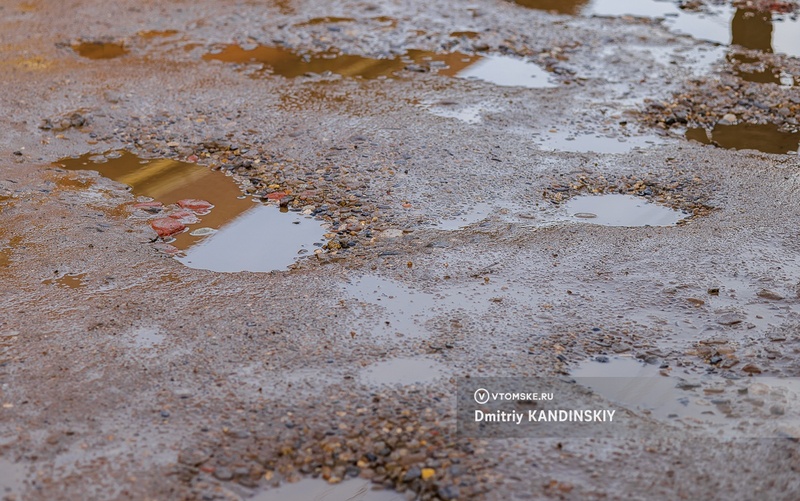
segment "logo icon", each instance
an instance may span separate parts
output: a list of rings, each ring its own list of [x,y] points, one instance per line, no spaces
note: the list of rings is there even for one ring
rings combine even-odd
[[[474,395],[474,399],[478,404],[483,405],[489,401],[490,397],[489,391],[482,388],[480,388],[475,391]]]

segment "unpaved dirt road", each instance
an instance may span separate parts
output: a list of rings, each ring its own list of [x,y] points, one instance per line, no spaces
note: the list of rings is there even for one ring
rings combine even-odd
[[[333,1],[57,2],[29,1],[0,4],[0,353],[0,495],[15,499],[311,499],[321,482],[344,486],[362,480],[391,491],[361,492],[379,499],[796,499],[800,497],[798,427],[730,438],[713,426],[719,416],[727,431],[798,412],[791,398],[774,403],[769,389],[754,397],[753,379],[798,376],[800,256],[798,155],[718,148],[701,142],[740,147],[750,132],[723,144],[724,125],[773,124],[758,146],[783,141],[794,149],[799,112],[797,59],[785,54],[740,50],[674,32],[667,22],[631,16],[568,16],[506,2]],[[649,412],[634,401],[615,402],[629,432],[611,436],[486,438],[457,434],[455,390],[465,376],[567,378],[588,367],[598,375],[702,378],[665,397],[704,407],[685,421]],[[247,230],[301,255],[271,272],[222,272],[188,266],[170,255],[192,244],[159,242],[149,222],[167,212],[133,207],[147,196],[168,205],[201,186],[208,199],[232,186],[301,217],[298,225],[324,225],[310,240],[297,243],[269,224]],[[633,221],[619,227],[593,224],[603,214],[570,213],[569,199],[599,193],[626,194],[680,213],[681,223],[659,226],[628,208]],[[149,163],[111,180],[93,172],[89,154],[99,168],[120,157]],[[207,217],[233,221],[240,201],[225,194]],[[227,252],[261,246],[238,236],[214,262],[237,263]],[[175,163],[174,159],[204,168],[196,178],[174,176]],[[739,64],[755,65],[766,82],[747,82]],[[275,491],[303,478],[299,492]],[[684,129],[699,128],[690,142]]]

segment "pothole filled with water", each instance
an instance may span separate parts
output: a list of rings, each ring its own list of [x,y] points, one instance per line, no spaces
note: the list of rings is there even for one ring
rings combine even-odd
[[[372,275],[367,275],[353,281],[345,286],[345,293],[357,301],[356,307],[361,310],[354,328],[358,332],[366,331],[373,335],[384,335],[415,338],[426,336],[431,333],[426,323],[440,315],[451,314],[458,311],[472,315],[483,315],[497,302],[517,296],[520,292],[514,286],[493,281],[489,283],[482,281],[473,286],[459,287],[444,287],[434,292],[415,290],[397,281]],[[375,306],[379,307],[379,311],[373,310]]]
[[[800,148],[800,132],[783,132],[779,126],[772,124],[753,124],[744,123],[733,125],[717,125],[710,132],[703,128],[689,128],[684,135],[687,139],[728,149],[751,149],[767,153],[782,154],[796,154]]]
[[[637,1],[623,0],[513,0],[518,4],[525,7],[554,12],[567,15],[602,16],[622,16],[627,15],[652,18],[663,18],[665,26],[677,33],[686,34],[698,39],[726,45],[738,45],[746,48],[768,52],[782,53],[796,57],[800,56],[800,19],[796,16],[733,7],[729,5],[706,5],[701,10],[681,9],[678,2],[658,0],[641,0]]]
[[[73,50],[82,57],[93,59],[110,59],[119,57],[128,53],[123,43],[90,41],[86,41],[76,43],[71,46]]]
[[[351,479],[335,484],[330,484],[321,479],[304,479],[294,483],[284,484],[279,487],[261,492],[248,499],[252,501],[284,501],[288,500],[329,501],[406,501],[406,497],[396,492],[382,489],[376,490],[371,482],[359,479]]]
[[[571,220],[607,226],[635,227],[648,226],[673,226],[690,215],[687,213],[649,202],[645,198],[635,196],[618,194],[594,195],[572,197],[564,206]]]
[[[518,58],[502,55],[470,55],[462,53],[440,53],[418,50],[410,50],[403,55],[390,58],[371,58],[334,52],[302,55],[281,47],[259,46],[248,50],[238,45],[228,45],[204,55],[202,59],[244,64],[260,64],[264,67],[259,73],[264,72],[290,78],[311,74],[335,74],[340,76],[366,79],[389,78],[403,70],[435,73],[439,75],[484,81],[501,86],[516,86],[532,88],[548,88],[557,86],[548,72],[537,65]]]
[[[446,373],[446,366],[432,359],[425,357],[401,357],[378,362],[364,368],[359,378],[364,382],[375,385],[402,385],[427,384],[443,377]]]
[[[632,409],[637,409],[660,420],[694,428],[707,426],[720,436],[733,437],[786,437],[797,438],[800,434],[800,420],[797,413],[800,390],[800,378],[746,377],[726,377],[713,373],[698,373],[685,369],[649,365],[628,357],[612,358],[601,356],[583,362],[570,372],[578,384],[589,388],[606,399]]]
[[[195,164],[167,159],[143,159],[129,152],[110,152],[104,155],[87,154],[80,157],[61,160],[56,164],[70,170],[94,170],[106,177],[129,186],[140,199],[134,206],[133,217],[147,220],[175,250],[175,257],[188,267],[221,272],[253,271],[262,272],[285,269],[299,258],[324,244],[324,229],[319,222],[308,216],[267,205],[247,199],[232,180],[225,180],[223,174]]]

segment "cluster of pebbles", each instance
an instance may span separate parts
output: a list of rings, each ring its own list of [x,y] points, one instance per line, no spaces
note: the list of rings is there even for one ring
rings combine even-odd
[[[543,190],[543,197],[555,204],[560,204],[575,196],[583,195],[620,194],[640,196],[650,201],[690,213],[689,217],[678,223],[682,224],[691,219],[708,215],[715,208],[709,204],[709,192],[708,183],[693,173],[675,170],[668,179],[656,179],[655,176],[617,175],[609,173],[587,173],[575,174],[567,179],[554,179],[551,185]]]
[[[353,394],[332,393],[316,404],[327,412],[319,413],[313,401],[293,408],[272,408],[245,418],[247,423],[222,425],[221,430],[208,429],[198,437],[197,445],[180,452],[176,473],[190,485],[200,499],[209,497],[216,480],[233,481],[246,488],[258,488],[264,478],[272,485],[296,481],[304,477],[320,478],[334,484],[353,478],[361,478],[398,492],[413,492],[418,500],[472,499],[489,491],[493,478],[481,453],[485,444],[478,440],[457,436],[448,394],[440,391],[426,391],[424,400],[407,389],[385,389],[365,397],[353,398]],[[429,404],[420,406],[421,399]]]

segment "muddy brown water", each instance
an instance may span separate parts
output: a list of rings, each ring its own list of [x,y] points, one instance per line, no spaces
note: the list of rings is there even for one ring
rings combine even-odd
[[[513,0],[518,4],[524,7],[553,12],[566,15],[603,16],[621,16],[628,15],[653,18],[663,18],[666,26],[675,32],[689,35],[700,40],[705,40],[726,45],[738,45],[746,48],[768,52],[776,52],[794,56],[800,56],[800,18],[741,8],[737,9],[727,5],[709,5],[704,12],[680,8],[678,3],[669,1],[649,0],[569,0],[561,2],[557,0]]]
[[[81,273],[77,274],[73,273],[69,273],[57,278],[44,280],[43,283],[49,285],[58,285],[74,289],[85,287],[86,285],[85,281],[86,273]]]
[[[345,77],[369,79],[389,78],[406,69],[419,69],[445,76],[485,81],[500,86],[518,86],[532,88],[556,87],[547,72],[535,64],[513,57],[493,54],[471,55],[458,52],[446,53],[418,50],[409,50],[403,55],[390,58],[371,58],[362,56],[343,54],[334,51],[318,54],[302,55],[281,47],[259,46],[252,49],[245,49],[238,45],[227,45],[203,56],[204,60],[219,60],[224,62],[244,64],[259,63],[265,66],[262,72],[293,78],[311,73],[318,74],[332,73]]]
[[[800,76],[794,76],[784,71],[769,64],[764,63],[757,58],[738,53],[732,53],[727,56],[728,61],[734,65],[735,74],[739,77],[746,81],[757,83],[770,83],[788,87],[796,86],[800,85]]]
[[[110,59],[119,57],[129,53],[123,43],[105,42],[96,42],[89,41],[85,42],[80,42],[72,45],[72,48],[79,56],[91,59]]]
[[[95,170],[104,176],[131,187],[134,194],[163,203],[167,207],[182,199],[203,199],[215,205],[210,212],[199,216],[199,221],[191,224],[187,222],[188,230],[175,236],[169,243],[183,252],[176,258],[189,267],[223,272],[250,271],[260,272],[284,269],[301,256],[312,252],[324,243],[324,230],[319,222],[295,212],[283,213],[276,207],[254,202],[246,197],[232,179],[226,180],[223,174],[203,166],[169,159],[143,159],[129,152],[110,152],[105,155],[88,154],[75,158],[62,159],[57,164],[69,170]],[[133,216],[144,219],[153,218],[153,214],[138,209]]]
[[[753,124],[743,123],[734,125],[716,125],[710,132],[703,128],[689,128],[685,134],[685,138],[707,144],[712,144],[722,148],[739,150],[748,149],[777,154],[796,153],[800,145],[800,132],[784,132],[775,124]]]

